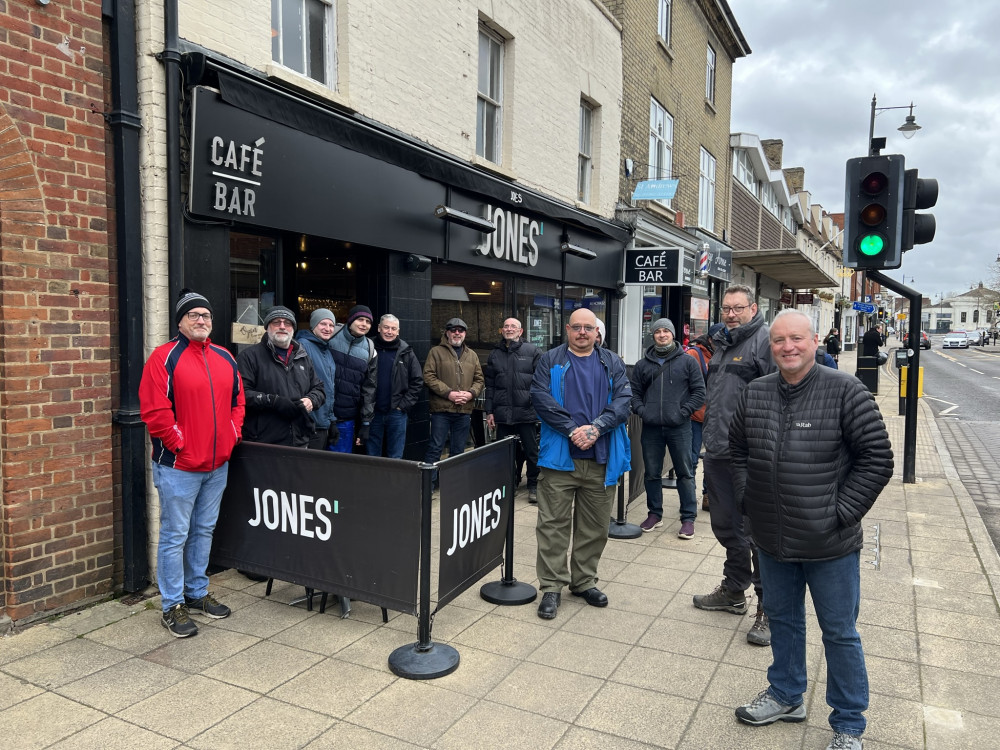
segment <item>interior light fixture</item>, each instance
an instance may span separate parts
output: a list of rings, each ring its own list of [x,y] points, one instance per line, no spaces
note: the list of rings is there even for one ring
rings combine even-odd
[[[435,216],[443,220],[451,222],[486,233],[491,233],[495,231],[496,227],[494,223],[486,218],[480,217],[449,207],[442,205],[437,205],[434,211]]]

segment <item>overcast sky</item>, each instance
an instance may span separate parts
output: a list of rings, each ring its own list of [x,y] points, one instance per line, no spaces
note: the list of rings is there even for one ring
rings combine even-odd
[[[933,177],[939,181],[939,200],[932,210],[938,224],[935,240],[904,253],[902,268],[886,273],[928,296],[966,291],[974,284],[991,282],[1000,248],[1000,44],[1000,1],[980,0],[957,3],[922,0],[728,0],[753,54],[734,64],[732,130],[784,141],[783,166],[805,168],[805,188],[830,214],[844,211],[845,161],[866,154],[873,93],[880,108],[914,104],[914,116],[922,129],[908,141],[897,130],[909,111],[897,108],[876,114],[875,135],[888,138],[883,154],[902,153],[906,158],[906,168],[918,168],[921,177]]]

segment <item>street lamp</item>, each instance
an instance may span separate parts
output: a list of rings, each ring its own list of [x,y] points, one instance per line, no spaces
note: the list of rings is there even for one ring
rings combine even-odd
[[[874,129],[876,114],[880,112],[895,109],[909,109],[909,114],[902,125],[897,130],[901,132],[905,138],[909,139],[922,127],[916,123],[913,113],[914,105],[912,102],[908,105],[889,107],[877,107],[877,103],[876,96],[873,94],[871,105],[871,110],[869,136],[869,156],[877,156],[882,146],[876,148],[874,142]]]

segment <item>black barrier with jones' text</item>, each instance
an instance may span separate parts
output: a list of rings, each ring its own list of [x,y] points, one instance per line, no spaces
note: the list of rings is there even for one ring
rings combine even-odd
[[[417,580],[420,540],[421,477],[419,466],[412,462],[246,442],[236,448],[229,465],[228,482],[214,536],[212,562],[356,599],[398,611],[416,614]]]
[[[513,506],[513,461],[516,442],[512,439],[497,442],[439,463],[441,529],[438,609],[449,602],[489,572],[501,565],[507,526],[507,517]]]

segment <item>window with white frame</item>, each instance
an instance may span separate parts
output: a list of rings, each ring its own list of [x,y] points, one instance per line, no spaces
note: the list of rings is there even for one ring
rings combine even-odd
[[[765,182],[761,184],[761,204],[771,213],[778,218],[779,215],[779,206],[777,196],[773,186],[769,183]]]
[[[781,217],[783,225],[787,231],[793,234],[797,233],[797,226],[794,219],[791,208],[788,206],[782,206],[781,211]]]
[[[649,158],[648,179],[667,179],[672,177],[672,154],[673,118],[655,98],[651,98],[650,115]],[[659,203],[669,206],[670,200],[660,200]]]
[[[709,232],[714,232],[716,185],[716,159],[703,146],[700,151],[699,207],[698,212],[698,222],[699,226]]]
[[[672,0],[659,0],[658,33],[663,42],[669,47],[671,39],[671,18]]]
[[[584,203],[590,203],[591,195],[591,189],[593,138],[594,107],[581,99],[580,106],[578,176],[578,200]]]
[[[710,103],[714,105],[715,101],[716,77],[716,51],[708,44],[707,51],[705,94],[706,100]]]
[[[740,149],[735,152],[735,156],[733,166],[735,176],[739,182],[746,186],[756,198],[758,191],[758,182],[749,153],[746,149]]]
[[[497,35],[481,27],[479,33],[477,119],[476,154],[497,164],[501,164],[502,148],[502,104],[504,41]]]
[[[279,64],[332,88],[336,81],[336,69],[334,19],[334,8],[332,0],[271,0],[272,36],[272,59]]]

